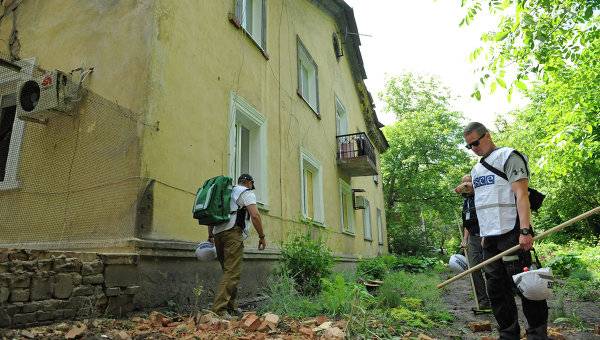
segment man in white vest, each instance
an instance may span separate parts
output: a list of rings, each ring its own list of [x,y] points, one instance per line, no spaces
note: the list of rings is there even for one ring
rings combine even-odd
[[[520,340],[520,327],[518,321],[518,313],[514,297],[515,292],[519,293],[527,323],[527,340],[547,339],[547,329],[548,309],[546,300],[536,301],[525,298],[516,290],[511,277],[531,265],[532,231],[530,224],[530,206],[528,194],[528,183],[529,171],[525,158],[513,149],[505,147],[498,148],[494,145],[490,133],[482,123],[472,122],[465,127],[464,136],[466,147],[482,158],[474,167],[471,173],[475,195],[475,205],[478,217],[482,241],[484,261],[518,244],[521,248],[518,253],[503,258],[484,267],[488,292],[494,315],[499,325],[500,339]]]

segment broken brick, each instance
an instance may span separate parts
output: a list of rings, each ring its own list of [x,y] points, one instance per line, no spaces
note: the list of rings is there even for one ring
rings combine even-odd
[[[492,329],[491,322],[489,321],[481,321],[479,322],[472,322],[468,324],[468,327],[474,332],[491,331]]]

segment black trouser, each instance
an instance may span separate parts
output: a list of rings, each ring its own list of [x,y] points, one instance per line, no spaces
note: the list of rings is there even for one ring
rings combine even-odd
[[[499,325],[500,339],[520,339],[520,328],[518,322],[518,313],[514,297],[515,292],[520,296],[524,313],[528,324],[527,339],[547,339],[546,329],[548,314],[547,300],[537,301],[526,299],[516,288],[511,276],[523,271],[523,267],[531,267],[531,251],[520,251],[513,255],[518,255],[518,259],[513,261],[498,260],[484,267],[487,283],[488,294],[494,315]],[[519,236],[518,229],[505,234],[485,238],[483,248],[484,261],[518,244]]]

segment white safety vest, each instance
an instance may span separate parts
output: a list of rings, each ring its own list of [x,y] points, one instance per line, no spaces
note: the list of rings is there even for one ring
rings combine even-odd
[[[517,214],[516,197],[509,182],[493,173],[478,162],[474,167],[471,173],[475,195],[475,205],[479,223],[480,231],[480,236],[484,237],[504,234],[514,229],[517,222]],[[493,167],[503,172],[505,164],[510,155],[514,150],[510,148],[504,147],[495,150],[485,158],[485,161]]]

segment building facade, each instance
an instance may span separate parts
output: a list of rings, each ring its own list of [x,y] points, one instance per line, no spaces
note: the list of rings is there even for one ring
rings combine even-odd
[[[0,79],[2,111],[0,147],[0,235],[0,246],[132,253],[164,259],[191,258],[194,244],[207,238],[206,226],[199,226],[190,214],[195,191],[207,179],[221,174],[236,178],[242,173],[252,173],[269,247],[265,252],[254,251],[257,235],[253,232],[247,242],[247,259],[276,260],[280,243],[296,233],[308,232],[323,238],[340,259],[350,261],[387,252],[383,187],[379,181],[380,155],[388,147],[375,114],[372,99],[363,82],[366,76],[359,49],[360,41],[352,10],[343,0],[294,0],[84,1],[66,0],[62,1],[5,1],[0,36],[9,43],[3,46]],[[41,78],[54,69],[62,70],[74,84],[73,108],[66,113],[52,112],[44,122],[19,119],[19,93],[24,80]]]

